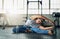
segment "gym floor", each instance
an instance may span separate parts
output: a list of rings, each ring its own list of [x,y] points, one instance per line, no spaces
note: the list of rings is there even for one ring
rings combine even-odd
[[[32,33],[25,33],[13,34],[12,29],[11,27],[7,28],[7,27],[3,30],[4,29],[0,28],[0,39],[56,39],[54,38],[59,39],[60,39],[60,35],[59,31],[60,33],[60,28],[57,28],[57,36],[56,37],[48,35],[43,35]]]

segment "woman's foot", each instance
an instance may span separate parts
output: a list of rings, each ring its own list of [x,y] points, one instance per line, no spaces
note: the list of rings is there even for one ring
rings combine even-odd
[[[51,35],[53,35],[52,31],[49,30],[48,34]]]

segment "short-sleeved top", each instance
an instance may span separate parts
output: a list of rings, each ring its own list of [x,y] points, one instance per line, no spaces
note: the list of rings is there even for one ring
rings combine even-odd
[[[29,20],[31,19],[27,20],[27,23],[26,21],[25,25],[33,27],[37,27],[41,25],[42,24],[38,24],[33,20]]]
[[[41,24],[37,24],[34,20],[28,19],[26,23],[24,24],[27,26],[36,27],[41,26],[45,26],[43,27],[48,26],[52,26],[52,23],[47,22],[49,21],[43,21]]]

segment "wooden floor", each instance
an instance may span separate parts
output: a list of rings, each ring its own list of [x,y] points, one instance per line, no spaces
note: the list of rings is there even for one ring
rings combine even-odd
[[[9,28],[6,28],[3,30],[2,28],[0,28],[0,39],[53,39],[56,38],[56,39],[60,39],[60,29],[57,29],[57,36],[55,37],[54,36],[49,36],[49,35],[40,35],[40,34],[35,34],[35,33],[19,33],[19,34],[13,34],[13,32],[12,32],[12,27]],[[57,38],[56,37],[57,37]]]

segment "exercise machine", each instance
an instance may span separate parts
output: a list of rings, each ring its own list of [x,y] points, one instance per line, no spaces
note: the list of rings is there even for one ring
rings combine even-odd
[[[60,12],[53,12],[52,16],[56,19],[54,19],[54,24],[55,28],[54,26],[55,37],[57,37],[57,27],[60,27],[59,23],[60,13]]]
[[[55,21],[55,26],[59,26],[58,27],[60,26],[59,24],[60,12],[53,12],[52,16],[55,17],[54,23]]]
[[[41,4],[41,16],[42,14],[42,0],[40,2],[39,0],[35,1],[31,1],[27,0],[27,18],[25,19],[28,19],[28,16],[29,12],[28,14],[29,7],[29,3],[30,3],[34,2],[32,3],[37,2],[38,4],[38,15],[39,13],[39,6],[40,8],[39,4]]]

